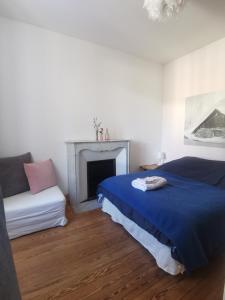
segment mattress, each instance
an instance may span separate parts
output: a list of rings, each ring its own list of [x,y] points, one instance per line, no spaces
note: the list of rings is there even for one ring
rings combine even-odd
[[[155,259],[157,264],[159,268],[172,275],[177,275],[184,272],[185,270],[184,266],[174,259],[171,255],[171,248],[159,242],[155,237],[139,226],[134,222],[121,213],[117,207],[113,204],[105,197],[102,202],[102,211],[110,215],[113,221],[122,225],[126,230],[128,232],[143,246],[150,252]]]
[[[4,198],[4,203],[6,220],[6,224],[9,237],[11,239],[34,232],[53,227],[60,226],[64,226],[67,222],[65,215],[65,198],[63,194],[59,188],[56,186],[45,190],[37,194],[32,195],[30,191],[15,195],[10,197]]]

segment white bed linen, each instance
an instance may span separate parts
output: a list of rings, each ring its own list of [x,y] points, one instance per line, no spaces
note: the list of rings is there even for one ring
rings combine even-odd
[[[155,259],[158,266],[166,272],[172,275],[177,275],[184,272],[184,266],[172,258],[171,253],[171,248],[159,242],[156,238],[146,231],[140,227],[134,222],[121,213],[116,206],[111,203],[107,198],[104,198],[102,204],[102,210],[110,215],[113,221],[122,225],[132,236],[150,252]]]
[[[5,212],[6,218],[6,224],[9,237],[11,239],[34,232],[53,227],[60,226],[64,226],[67,222],[65,215],[65,198],[63,194],[59,188],[56,186],[47,189],[37,194],[32,195],[30,191],[13,196],[9,197],[3,199],[4,203]]]

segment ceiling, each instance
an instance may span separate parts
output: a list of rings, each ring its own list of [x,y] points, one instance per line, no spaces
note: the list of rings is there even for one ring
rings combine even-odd
[[[150,21],[146,11],[142,8],[144,0],[0,0],[0,16],[7,17],[22,21],[65,34],[96,43],[159,62],[164,63],[184,55],[196,49],[204,46],[225,36],[225,0],[190,0],[187,4],[185,8],[179,16],[164,23],[159,23]]]

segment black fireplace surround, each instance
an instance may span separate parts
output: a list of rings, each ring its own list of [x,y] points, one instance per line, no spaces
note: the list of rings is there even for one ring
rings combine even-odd
[[[96,199],[96,192],[98,184],[105,179],[116,175],[116,159],[105,159],[107,160],[88,161],[87,164],[87,194],[88,196],[86,201],[90,201],[91,200]]]

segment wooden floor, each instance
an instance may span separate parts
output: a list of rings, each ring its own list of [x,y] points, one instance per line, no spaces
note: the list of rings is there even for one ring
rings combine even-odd
[[[47,230],[11,241],[12,245],[19,283],[23,299],[69,299],[74,300],[91,299],[95,300],[108,299],[127,299],[176,300],[221,300],[225,274],[225,259],[221,258],[205,269],[198,271],[190,277],[186,276],[178,276],[174,277],[166,274],[157,267],[154,260],[150,254],[125,232],[120,225],[113,223],[110,218],[99,210],[95,210],[75,216],[66,227]]]

